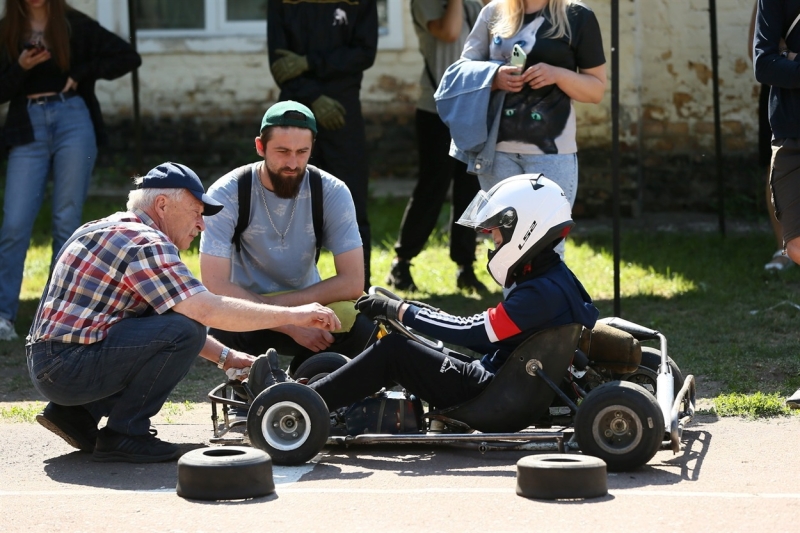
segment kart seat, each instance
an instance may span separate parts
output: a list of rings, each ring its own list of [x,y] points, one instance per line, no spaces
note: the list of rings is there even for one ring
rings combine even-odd
[[[557,385],[561,383],[573,358],[583,327],[579,324],[568,324],[538,332],[527,339],[512,353],[486,388],[476,397],[459,405],[440,410],[432,410],[428,416],[433,419],[456,421],[482,432],[501,433],[517,432],[543,419],[556,393],[539,377],[528,372],[526,366],[530,360],[538,360],[543,370],[553,383]]]

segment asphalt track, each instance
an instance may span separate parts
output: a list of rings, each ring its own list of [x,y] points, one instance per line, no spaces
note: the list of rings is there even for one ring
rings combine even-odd
[[[523,499],[515,494],[516,461],[528,452],[490,452],[482,456],[478,451],[446,448],[390,447],[328,448],[310,464],[292,468],[274,467],[275,495],[246,501],[206,502],[186,500],[175,495],[176,463],[142,465],[92,462],[90,455],[71,450],[62,440],[36,424],[0,423],[0,445],[5,452],[0,472],[0,532],[106,532],[148,531],[161,532],[281,531],[370,532],[381,531],[613,531],[799,531],[800,471],[794,446],[800,433],[800,417],[758,421],[719,419],[707,415],[698,417],[684,432],[684,447],[678,455],[663,450],[642,470],[608,475],[609,495],[598,499],[555,502]],[[207,444],[211,431],[207,415],[196,413],[173,424],[158,423],[160,436],[189,449]]]

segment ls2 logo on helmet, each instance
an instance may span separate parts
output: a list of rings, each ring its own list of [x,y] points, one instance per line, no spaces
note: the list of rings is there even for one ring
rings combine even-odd
[[[534,221],[527,232],[524,235],[521,243],[518,245],[518,249],[522,249],[528,239],[536,227],[537,225],[537,221]]]

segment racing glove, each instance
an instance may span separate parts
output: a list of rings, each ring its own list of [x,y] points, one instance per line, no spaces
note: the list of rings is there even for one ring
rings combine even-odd
[[[355,308],[361,313],[373,320],[377,319],[388,320],[398,320],[398,315],[399,309],[403,301],[390,299],[378,294],[372,295],[363,295],[355,302]]]
[[[311,108],[318,123],[328,130],[337,130],[343,128],[345,124],[344,116],[346,112],[344,106],[334,99],[324,95],[321,95],[312,103]]]
[[[306,56],[302,56],[291,51],[283,49],[276,49],[274,53],[282,57],[271,65],[271,71],[277,83],[281,84],[300,75],[309,70],[308,60]]]

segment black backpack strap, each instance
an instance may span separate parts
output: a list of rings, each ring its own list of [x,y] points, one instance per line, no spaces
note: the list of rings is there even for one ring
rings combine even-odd
[[[238,217],[236,226],[231,241],[235,246],[237,253],[241,252],[241,235],[248,226],[250,221],[250,209],[252,185],[252,165],[246,165],[233,171],[238,184]]]
[[[311,196],[312,218],[314,231],[316,242],[316,249],[315,262],[318,262],[321,250],[323,233],[323,203],[322,176],[318,169],[308,164],[307,168],[309,172],[309,183]]]
[[[241,235],[249,225],[250,219],[250,209],[252,186],[252,169],[250,164],[235,170],[238,189],[238,197],[239,209],[237,223],[231,241],[235,246],[238,254],[241,250]],[[323,207],[322,178],[319,170],[312,166],[308,165],[312,210],[312,218],[316,243],[316,249],[315,262],[318,262],[321,250],[323,233]]]

